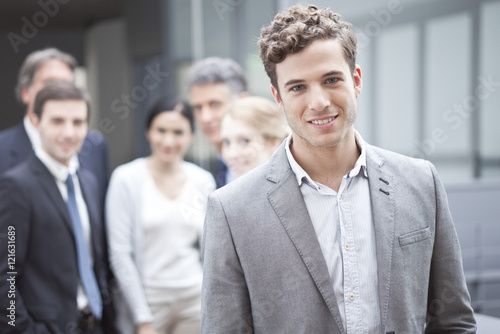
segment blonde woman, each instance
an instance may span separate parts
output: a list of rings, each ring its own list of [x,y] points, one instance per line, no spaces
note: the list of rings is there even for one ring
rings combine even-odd
[[[263,97],[247,97],[235,101],[223,119],[221,127],[222,151],[222,157],[228,166],[238,177],[244,174],[268,160],[277,148],[289,134],[290,130],[283,114],[277,107],[275,103]]]

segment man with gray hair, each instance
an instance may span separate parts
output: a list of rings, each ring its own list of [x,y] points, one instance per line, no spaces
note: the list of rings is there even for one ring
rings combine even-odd
[[[246,79],[243,71],[237,63],[230,59],[225,59],[214,57],[204,59],[194,64],[189,73],[188,84],[190,99],[196,122],[209,142],[214,145],[219,155],[221,151],[220,126],[223,118],[233,101],[238,98],[248,96]],[[217,164],[214,168],[210,168],[216,180],[217,188],[220,188],[231,180],[227,167],[218,155]]]
[[[26,159],[32,151],[40,147],[40,139],[39,134],[30,120],[36,95],[44,86],[47,82],[55,80],[74,81],[74,72],[77,62],[74,57],[55,48],[48,48],[31,52],[25,60],[19,72],[16,93],[17,99],[26,106],[26,112],[23,121],[16,125],[0,132],[0,175],[4,174],[8,169],[18,165]],[[81,167],[91,172],[97,178],[101,200],[103,202],[108,180],[109,158],[107,142],[101,133],[93,132],[88,132],[78,157],[78,161]]]

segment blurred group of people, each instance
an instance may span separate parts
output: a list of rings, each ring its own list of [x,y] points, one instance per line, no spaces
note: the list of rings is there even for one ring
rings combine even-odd
[[[151,149],[150,156],[138,158],[116,168],[109,179],[109,154],[106,139],[98,132],[87,130],[92,104],[87,93],[74,85],[74,72],[77,62],[71,55],[54,48],[32,51],[20,68],[16,92],[19,99],[26,107],[25,117],[20,124],[0,132],[0,199],[0,227],[14,226],[17,238],[15,243],[16,271],[15,325],[5,329],[47,332],[55,332],[72,322],[79,329],[94,333],[118,330],[127,333],[199,333],[202,273],[199,245],[209,193],[265,162],[289,133],[285,118],[274,103],[264,97],[249,97],[244,72],[238,64],[230,59],[208,58],[195,63],[189,74],[190,103],[176,97],[166,96],[157,101],[146,116],[145,134]],[[211,173],[184,159],[192,140],[197,126],[218,152],[216,168]],[[75,190],[76,220],[70,207],[70,186]],[[99,299],[97,310],[92,306],[91,298]],[[45,314],[52,304],[57,305],[50,316]],[[68,174],[72,180],[73,186],[67,184]]]
[[[89,95],[73,85],[75,59],[54,48],[31,53],[20,70],[17,92],[27,111],[21,124],[0,132],[0,237],[0,271],[2,278],[0,291],[0,333],[112,333],[167,334],[216,333],[475,333],[476,326],[463,271],[460,249],[442,182],[431,162],[407,157],[367,144],[354,128],[362,85],[361,69],[356,62],[356,36],[351,25],[334,12],[314,6],[296,5],[276,15],[270,25],[262,29],[258,45],[275,103],[260,97],[249,97],[243,70],[229,59],[209,58],[194,64],[188,77],[190,103],[176,97],[164,97],[147,113],[145,133],[152,153],[116,167],[108,181],[108,149],[103,135],[87,131],[91,107]],[[211,173],[184,159],[193,138],[196,125],[218,153],[216,168]]]

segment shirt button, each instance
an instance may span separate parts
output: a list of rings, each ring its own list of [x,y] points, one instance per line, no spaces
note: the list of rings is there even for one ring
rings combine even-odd
[[[355,296],[352,292],[349,296],[349,298],[352,302],[355,298]]]
[[[342,196],[339,196],[338,200],[341,201],[343,200]]]
[[[350,246],[349,244],[345,244],[345,246],[344,246],[346,250],[349,250]]]

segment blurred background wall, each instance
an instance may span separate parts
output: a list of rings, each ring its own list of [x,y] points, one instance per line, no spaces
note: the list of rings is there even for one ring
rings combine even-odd
[[[445,183],[462,245],[469,286],[477,310],[490,315],[500,316],[500,119],[500,0],[495,0],[316,0],[314,4],[334,10],[353,23],[358,35],[358,62],[362,69],[364,87],[360,99],[356,127],[368,142],[404,154],[428,159],[434,163]],[[22,120],[24,110],[14,97],[16,75],[26,55],[33,50],[53,46],[74,55],[80,63],[78,83],[89,90],[93,98],[91,128],[104,133],[109,142],[113,167],[148,153],[148,145],[144,138],[144,114],[157,98],[165,94],[177,94],[187,99],[186,74],[193,61],[210,56],[231,57],[241,64],[248,76],[250,93],[271,98],[269,83],[257,54],[256,43],[262,26],[269,24],[276,12],[297,3],[291,0],[41,0],[35,1],[1,0],[0,5],[0,130]],[[199,134],[188,156],[203,166],[213,153]]]

